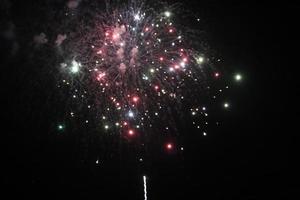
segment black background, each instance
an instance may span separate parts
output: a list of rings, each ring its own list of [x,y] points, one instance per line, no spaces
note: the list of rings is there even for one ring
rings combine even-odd
[[[1,91],[3,123],[1,129],[3,151],[1,176],[7,192],[10,196],[32,197],[37,198],[54,197],[94,199],[143,199],[142,174],[146,173],[149,177],[148,184],[149,199],[271,199],[275,198],[288,199],[299,199],[298,169],[296,164],[298,159],[296,137],[298,133],[298,98],[299,90],[297,85],[299,36],[297,31],[300,5],[282,3],[257,3],[241,1],[232,2],[206,1],[195,1],[183,2],[185,6],[198,14],[207,33],[209,45],[223,57],[224,63],[231,71],[237,70],[243,74],[244,80],[231,94],[233,107],[218,130],[204,139],[194,134],[194,130],[186,130],[186,142],[183,161],[172,156],[163,156],[154,161],[146,171],[142,171],[129,155],[121,161],[113,161],[103,166],[97,166],[93,163],[79,164],[77,155],[82,153],[71,138],[60,143],[48,134],[47,120],[40,120],[45,116],[49,117],[43,103],[46,94],[41,90],[29,89],[25,82],[31,76],[20,76],[18,72],[22,66],[22,46],[15,58],[8,53],[11,43],[1,39],[1,53],[4,57],[1,62]],[[28,14],[29,3],[15,1],[10,8],[10,16],[16,20]],[[33,97],[41,99],[32,102]],[[27,90],[30,98],[26,98]],[[43,113],[35,117],[35,113]]]

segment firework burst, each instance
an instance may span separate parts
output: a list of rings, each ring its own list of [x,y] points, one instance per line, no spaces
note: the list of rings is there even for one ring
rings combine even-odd
[[[55,61],[58,68],[56,75],[58,83],[58,87],[67,101],[67,118],[76,119],[76,123],[83,124],[93,124],[99,134],[108,134],[121,136],[121,138],[130,141],[136,141],[136,144],[144,144],[150,141],[161,141],[168,152],[174,149],[183,150],[182,146],[178,145],[178,127],[188,123],[182,121],[184,115],[188,114],[194,127],[202,130],[205,137],[210,102],[217,97],[209,95],[207,90],[211,89],[207,84],[209,79],[219,79],[220,73],[212,68],[213,58],[209,57],[198,32],[185,25],[185,20],[189,19],[199,24],[199,19],[195,17],[184,17],[178,6],[168,6],[164,4],[131,1],[126,3],[119,3],[111,1],[102,2],[78,1],[68,2],[67,7],[59,17],[60,27],[53,42],[56,49]],[[66,125],[59,125],[61,130]],[[48,38],[44,33],[42,38]]]

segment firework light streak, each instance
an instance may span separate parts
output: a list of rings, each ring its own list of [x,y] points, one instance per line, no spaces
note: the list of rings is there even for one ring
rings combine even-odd
[[[144,190],[144,200],[147,200],[147,178],[144,174],[143,178]]]

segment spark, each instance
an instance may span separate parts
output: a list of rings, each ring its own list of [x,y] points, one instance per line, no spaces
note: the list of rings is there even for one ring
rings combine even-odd
[[[60,131],[64,130],[64,125],[61,124],[57,126],[58,130]]]
[[[170,17],[171,16],[171,12],[169,11],[165,11],[164,15],[167,17]]]
[[[139,97],[136,96],[135,95],[132,99],[134,103],[137,103],[139,101]]]
[[[242,75],[240,74],[236,74],[234,78],[235,78],[236,81],[241,81],[242,79]]]
[[[134,132],[131,128],[128,132],[129,135],[132,136],[134,135]]]
[[[129,117],[132,118],[134,117],[134,113],[131,111],[129,111],[128,114]]]
[[[166,146],[167,149],[169,150],[173,149],[173,145],[171,143],[167,143]]]
[[[75,74],[79,72],[81,65],[81,64],[74,60],[73,59],[72,64],[70,69],[71,73]]]
[[[141,16],[138,14],[137,13],[134,17],[135,22],[136,21],[140,21],[141,20]]]
[[[198,64],[202,64],[204,61],[204,57],[200,56],[197,58],[196,59],[196,60]]]
[[[223,108],[229,108],[230,104],[229,106],[229,103],[225,102],[223,106],[225,107]]]
[[[103,79],[106,75],[105,73],[99,73],[97,77],[98,82],[99,81]]]
[[[180,65],[180,66],[184,68],[186,66],[185,62],[181,62]]]

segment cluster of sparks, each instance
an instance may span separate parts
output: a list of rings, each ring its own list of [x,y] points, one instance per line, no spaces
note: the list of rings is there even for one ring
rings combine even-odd
[[[164,148],[168,151],[178,148],[183,152],[183,145],[177,146],[172,142],[177,135],[177,122],[174,118],[175,113],[181,113],[185,103],[188,102],[190,116],[195,118],[199,115],[207,118],[209,108],[204,105],[197,99],[189,100],[198,97],[192,93],[197,93],[204,81],[206,75],[205,68],[209,68],[209,58],[206,58],[204,53],[191,47],[188,35],[176,25],[173,19],[175,14],[169,10],[154,11],[143,4],[131,4],[109,8],[103,13],[97,13],[92,20],[93,25],[77,33],[62,43],[61,47],[66,49],[69,54],[59,66],[62,77],[58,84],[58,88],[68,88],[71,92],[70,99],[77,108],[71,108],[68,114],[71,118],[86,116],[81,122],[87,124],[95,122],[102,127],[100,132],[117,134],[130,141],[136,138],[143,138],[150,134],[165,136]],[[203,136],[208,135],[202,124],[193,119],[192,123],[197,129],[202,129]],[[220,79],[221,73],[217,71],[213,71],[212,79]],[[57,128],[62,132],[65,128],[65,123],[60,123]],[[92,117],[81,114],[82,110],[93,113]],[[229,109],[231,105],[227,102],[223,102],[223,109]],[[234,80],[241,81],[243,76],[236,74]],[[208,124],[205,120],[204,126]],[[200,21],[196,17],[195,21]]]
[[[213,64],[222,60],[209,54],[201,44],[201,39],[183,18],[174,6],[131,0],[125,4],[112,0],[99,1],[87,0],[68,0],[65,9],[62,9],[60,27],[53,26],[55,30],[55,52],[52,60],[57,68],[55,75],[58,89],[63,95],[65,109],[61,111],[63,116],[56,122],[56,128],[59,133],[65,132],[70,128],[85,127],[88,133],[91,130],[102,136],[115,139],[119,141],[126,141],[137,149],[139,162],[144,162],[149,156],[145,154],[147,147],[154,143],[159,145],[167,155],[185,151],[184,144],[180,139],[181,132],[193,130],[205,137],[209,134],[209,123],[219,125],[219,121],[209,117],[216,106],[224,111],[233,109],[231,102],[223,99],[223,95],[229,86],[220,80],[226,75]],[[39,46],[51,43],[47,33],[41,33],[32,40]],[[105,157],[99,151],[94,161],[98,167],[104,163]],[[147,185],[148,177],[143,174],[143,185],[144,199],[147,200]],[[237,84],[243,80],[242,74],[237,73],[231,77]],[[200,22],[199,18],[192,16],[191,21],[192,26],[199,26]],[[102,148],[116,148],[105,141]],[[84,1],[85,5],[81,7]]]

